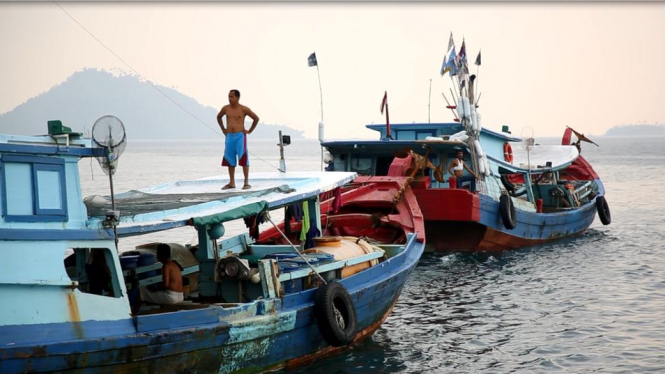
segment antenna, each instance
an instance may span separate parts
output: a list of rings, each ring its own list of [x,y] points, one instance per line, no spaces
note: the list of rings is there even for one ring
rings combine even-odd
[[[113,182],[113,175],[117,169],[118,160],[126,146],[126,135],[124,125],[116,116],[106,115],[99,118],[94,124],[92,130],[92,139],[95,144],[106,151],[104,155],[96,158],[105,174],[109,175],[110,191],[111,196],[112,210],[107,212],[104,226],[107,228],[113,227],[116,247],[118,247],[117,226],[119,219],[119,213],[115,209],[115,204]]]

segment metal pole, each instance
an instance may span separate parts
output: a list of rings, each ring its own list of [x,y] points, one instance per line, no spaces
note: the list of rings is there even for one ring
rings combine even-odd
[[[320,75],[318,61],[316,66],[317,68],[317,74],[319,83],[320,91],[320,102],[321,118],[321,122],[324,122],[323,112],[323,108],[322,89]],[[320,168],[322,172],[323,170],[323,148],[321,145],[321,150],[320,155],[321,153]]]
[[[325,121],[324,120],[323,113],[322,93],[322,89],[320,77],[319,66],[317,61],[317,66],[316,64],[317,69],[317,73],[319,82],[320,92],[320,96],[321,114],[321,122]]]
[[[111,162],[107,152],[107,160],[109,172],[110,192],[111,196],[112,208],[113,213],[115,216],[115,200],[114,195],[113,176],[112,178],[113,171]],[[116,250],[118,250],[118,244],[119,242],[117,234],[117,226],[114,222],[113,228],[114,234],[114,239],[116,247]]]
[[[432,79],[430,79],[429,92],[428,110],[428,123],[431,123],[430,111],[431,109],[431,91]]]
[[[282,132],[280,129],[278,133],[279,137],[279,143],[278,145],[280,149],[280,172],[285,173],[286,171],[284,155],[284,150],[282,136]]]
[[[452,107],[446,97],[444,93],[442,91],[442,95],[444,98],[449,107]],[[450,109],[453,113],[455,118],[458,119],[457,115],[454,109],[450,108]]]

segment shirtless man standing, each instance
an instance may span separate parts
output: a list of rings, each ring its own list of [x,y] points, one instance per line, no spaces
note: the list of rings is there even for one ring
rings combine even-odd
[[[244,184],[243,189],[247,189],[251,188],[248,182],[249,166],[246,136],[254,131],[260,118],[249,108],[243,105],[239,104],[240,92],[234,89],[228,93],[229,105],[225,105],[220,111],[217,116],[217,121],[222,131],[226,137],[224,157],[223,156],[222,166],[227,166],[229,174],[229,183],[222,188],[223,190],[235,188],[235,170],[237,163],[243,167],[244,179]],[[253,122],[249,130],[245,130],[244,124],[245,116],[252,118]],[[226,114],[227,128],[225,128],[222,119]]]

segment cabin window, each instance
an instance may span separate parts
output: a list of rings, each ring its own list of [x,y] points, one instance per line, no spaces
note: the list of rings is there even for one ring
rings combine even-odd
[[[24,156],[4,155],[0,163],[2,182],[2,202],[3,216],[6,221],[25,222],[67,221],[67,208],[65,184],[65,173],[64,160],[55,158]]]
[[[350,166],[349,171],[356,172],[360,175],[372,175],[373,169],[373,165],[372,158],[366,157],[361,157],[357,155],[353,155],[350,160]]]
[[[406,131],[408,130],[397,131],[397,136],[396,140],[415,140],[415,131],[410,131],[412,130]]]
[[[433,131],[417,131],[416,134],[416,140],[424,140],[429,136],[433,136],[435,135],[435,131],[431,130]]]
[[[78,289],[82,292],[102,296],[119,298],[122,294],[117,275],[112,254],[108,248],[70,248],[65,253],[66,256],[64,262],[67,273],[71,281],[77,281],[79,284]]]

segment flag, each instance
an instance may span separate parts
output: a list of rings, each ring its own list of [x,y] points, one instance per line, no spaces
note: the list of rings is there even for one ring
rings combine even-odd
[[[384,109],[387,105],[387,92],[386,90],[382,101],[380,111],[381,109],[381,114],[383,114]]]
[[[318,66],[317,61],[317,59],[314,51],[308,58],[308,66],[310,67],[314,66]]]
[[[481,52],[480,50],[475,61],[475,65],[476,65],[480,66],[481,64]]]
[[[440,74],[443,76],[446,72],[450,72],[451,76],[455,75],[453,73],[455,69],[455,65],[454,63],[456,55],[456,50],[455,52],[454,44],[452,50],[450,50],[450,54],[447,59],[444,59],[444,62],[442,66]]]
[[[463,39],[463,43],[460,50],[459,54],[460,60],[466,60],[466,53],[465,42]]]
[[[447,53],[448,51],[449,53],[454,46],[454,44],[453,35],[451,31],[449,42],[448,44]]]

